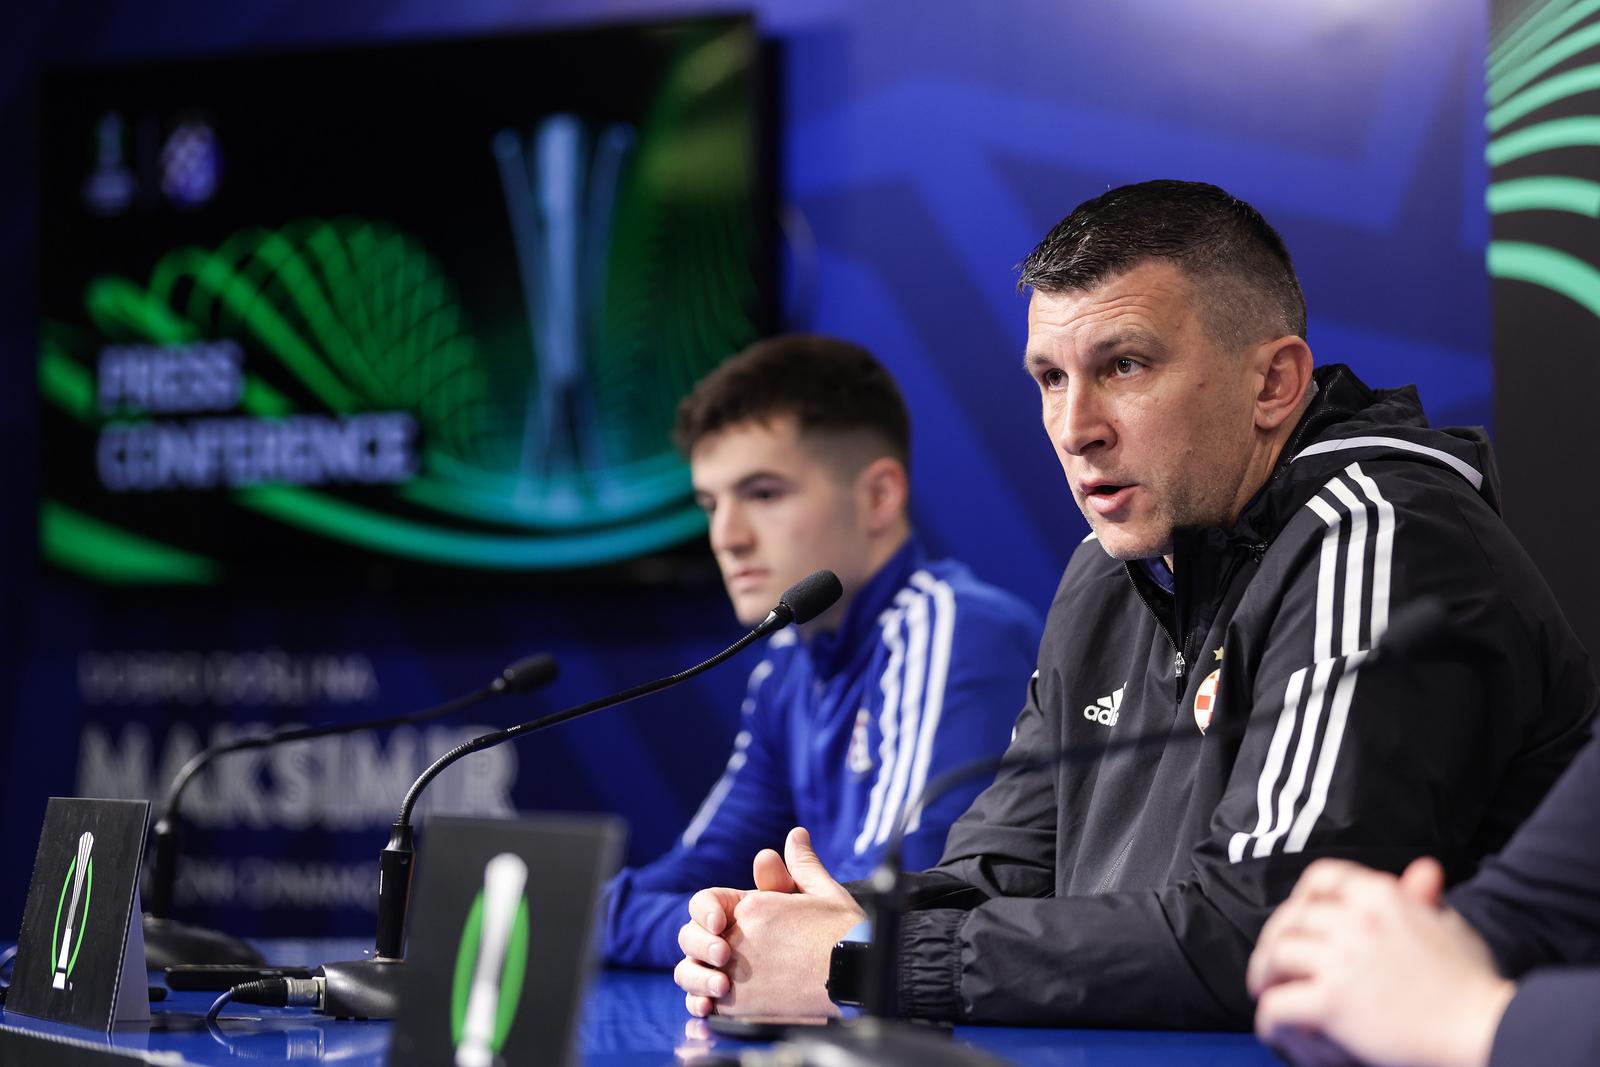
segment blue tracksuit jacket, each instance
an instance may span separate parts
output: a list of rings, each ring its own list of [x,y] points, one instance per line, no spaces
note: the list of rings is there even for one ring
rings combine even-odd
[[[1027,690],[1041,625],[1032,609],[1005,592],[979,582],[962,563],[926,560],[914,540],[903,548],[855,595],[838,630],[803,640],[792,627],[774,636],[751,674],[733,753],[724,772],[673,850],[649,865],[623,870],[607,888],[603,953],[614,964],[671,968],[682,958],[676,939],[693,892],[711,886],[750,887],[752,858],[762,847],[781,849],[789,828],[806,825],[820,858],[840,881],[867,876],[893,827],[928,782],[947,769],[1004,751]],[[975,780],[930,804],[906,838],[905,863],[913,871],[937,862],[949,827],[987,782]]]

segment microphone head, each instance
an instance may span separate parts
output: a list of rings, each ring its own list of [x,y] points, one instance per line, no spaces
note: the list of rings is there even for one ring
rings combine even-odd
[[[519,660],[505,668],[497,681],[501,690],[505,692],[526,692],[540,687],[554,681],[558,674],[558,667],[553,657],[545,653],[538,653]]]
[[[795,583],[779,599],[779,614],[786,610],[792,622],[802,624],[811,621],[836,603],[843,595],[842,584],[832,571],[820,570]]]

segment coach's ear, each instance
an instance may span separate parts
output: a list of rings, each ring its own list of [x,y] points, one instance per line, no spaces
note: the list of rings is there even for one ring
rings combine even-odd
[[[1299,412],[1304,398],[1312,383],[1313,361],[1311,350],[1301,337],[1289,335],[1259,346],[1252,353],[1257,373],[1257,389],[1255,399],[1255,424],[1258,430],[1269,433],[1275,431]]]

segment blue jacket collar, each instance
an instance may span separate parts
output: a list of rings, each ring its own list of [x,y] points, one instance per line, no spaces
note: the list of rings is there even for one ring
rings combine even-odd
[[[822,677],[830,677],[847,667],[859,652],[874,645],[882,613],[893,606],[895,594],[909,583],[912,574],[926,562],[926,556],[916,537],[912,535],[854,594],[839,627],[833,631],[817,633],[807,641],[815,672]]]

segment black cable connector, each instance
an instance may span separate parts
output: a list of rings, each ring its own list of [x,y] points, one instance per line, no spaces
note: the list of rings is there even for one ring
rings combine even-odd
[[[286,1007],[289,1002],[288,979],[272,978],[257,980],[236,985],[230,991],[233,1000],[239,1003],[275,1007]]]
[[[284,1007],[299,1006],[318,1007],[322,999],[322,980],[318,978],[305,979],[293,978],[269,978],[238,984],[220,996],[207,1014],[207,1022],[214,1022],[224,1007],[230,1002],[272,1007]]]

